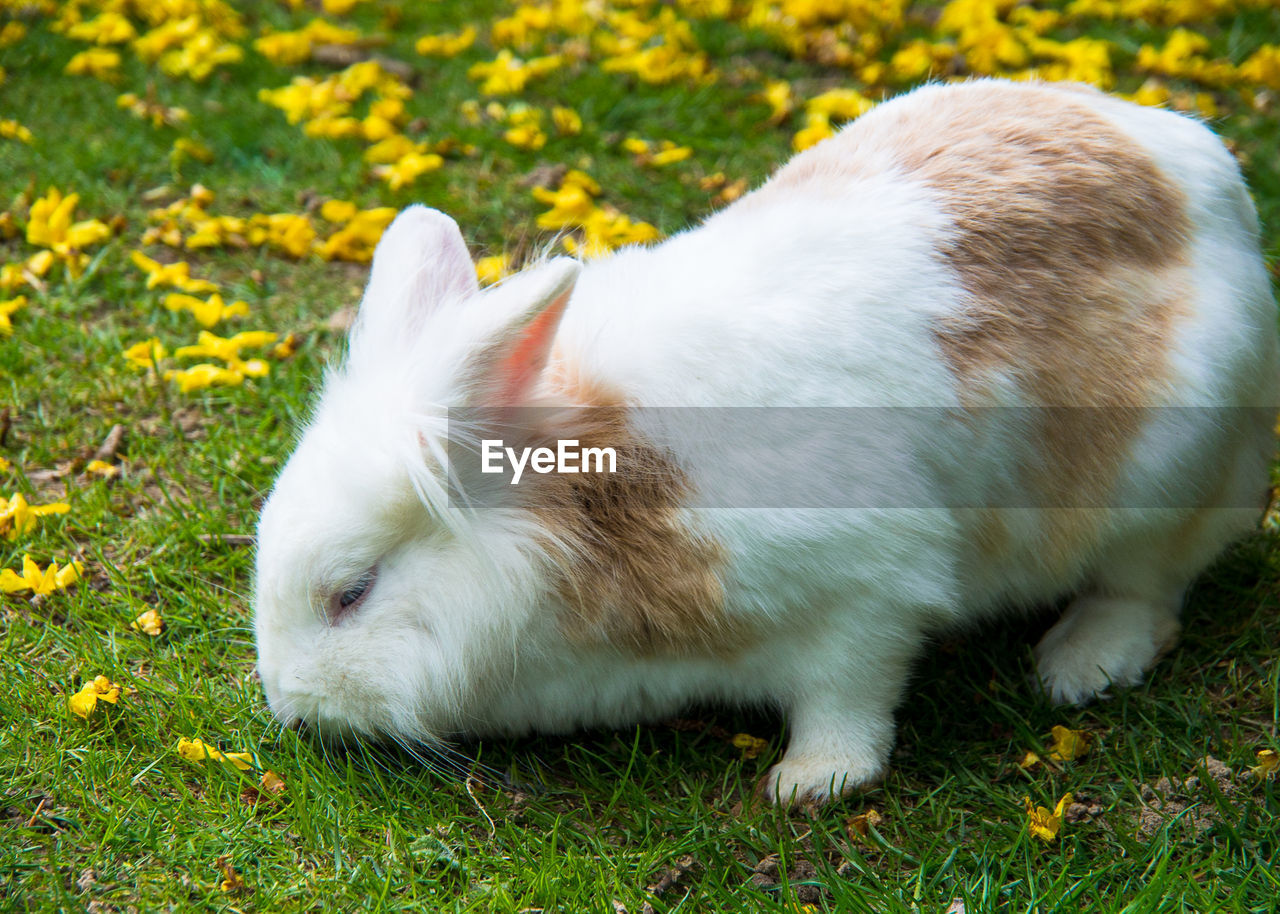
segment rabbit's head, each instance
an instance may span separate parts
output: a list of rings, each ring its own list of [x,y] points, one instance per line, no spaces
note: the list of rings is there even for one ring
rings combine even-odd
[[[409,740],[428,740],[466,729],[467,709],[511,675],[517,645],[527,636],[543,593],[538,541],[527,514],[515,508],[463,511],[450,508],[446,408],[506,406],[530,402],[580,266],[570,259],[553,259],[482,292],[457,224],[437,211],[418,206],[405,210],[389,228],[377,249],[345,361],[328,375],[316,410],[262,510],[258,531],[255,619],[259,671],[272,711],[281,722],[305,721],[336,735],[384,735]]]

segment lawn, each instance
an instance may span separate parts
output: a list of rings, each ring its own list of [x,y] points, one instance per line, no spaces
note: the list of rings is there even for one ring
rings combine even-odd
[[[1237,154],[1255,194],[1273,264],[1280,252],[1280,8],[1273,0],[955,0],[949,4],[885,0],[553,0],[543,3],[341,0],[223,5],[219,0],[0,0],[0,486],[0,564],[13,588],[0,605],[0,910],[177,910],[718,911],[1275,911],[1280,777],[1266,777],[1266,752],[1280,749],[1280,525],[1268,521],[1199,581],[1187,603],[1184,640],[1143,686],[1087,708],[1055,708],[1028,686],[1031,646],[1052,618],[1024,619],[933,646],[902,709],[892,771],[883,785],[822,810],[782,812],[751,802],[753,784],[785,747],[784,722],[766,713],[695,707],[680,721],[568,738],[484,742],[455,765],[388,748],[327,746],[273,724],[255,676],[250,602],[254,521],[360,296],[372,245],[395,209],[420,200],[457,218],[487,281],[552,247],[589,257],[680,231],[755,186],[779,163],[878,101],[928,79],[992,73],[1078,80],[1205,117]],[[1088,742],[1054,755],[1056,727]]]

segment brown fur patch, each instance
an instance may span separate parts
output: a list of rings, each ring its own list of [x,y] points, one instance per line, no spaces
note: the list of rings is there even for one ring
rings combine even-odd
[[[724,611],[724,591],[719,572],[727,557],[719,543],[690,529],[679,515],[690,491],[686,477],[668,455],[638,436],[629,426],[623,406],[609,405],[570,408],[543,440],[577,439],[580,448],[613,447],[617,455],[617,473],[546,474],[532,488],[531,507],[551,533],[551,550],[555,560],[555,589],[567,611],[562,624],[568,637],[580,643],[606,643],[641,654],[725,654],[740,646],[742,637],[729,622]]]
[[[893,171],[922,181],[950,222],[940,253],[968,293],[963,308],[937,321],[935,338],[969,405],[990,403],[995,386],[1011,381],[1030,403],[1048,407],[1037,432],[1043,461],[1024,468],[1024,481],[1046,505],[1100,504],[1141,423],[1137,406],[1156,402],[1166,376],[1166,358],[1176,321],[1187,309],[1186,247],[1190,230],[1183,196],[1142,148],[1093,110],[1080,87],[975,83],[948,87],[924,105],[887,105],[861,118],[841,134],[793,160],[765,189],[783,189]],[[1040,557],[1050,567],[1064,568],[1096,539],[1100,511],[1077,509],[1047,513]],[[990,529],[980,537],[988,546],[998,541]]]

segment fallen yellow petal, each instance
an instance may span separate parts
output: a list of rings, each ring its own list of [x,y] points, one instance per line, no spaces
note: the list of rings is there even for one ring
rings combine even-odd
[[[153,637],[159,636],[163,632],[164,620],[156,610],[152,609],[144,612],[137,616],[131,624],[130,628]]]
[[[883,821],[883,817],[874,809],[868,809],[865,813],[854,816],[847,820],[846,824],[851,834],[860,837],[866,837],[871,829]]]
[[[1091,739],[1087,731],[1072,730],[1057,724],[1052,729],[1053,744],[1050,749],[1049,758],[1053,761],[1072,761],[1084,755],[1089,751],[1091,744]]]
[[[190,739],[183,737],[179,741],[177,749],[178,754],[183,758],[201,765],[206,759],[217,761],[228,761],[240,770],[248,770],[253,767],[253,756],[248,752],[232,753],[224,753],[206,745],[200,738]]]
[[[1042,806],[1034,806],[1028,797],[1024,797],[1024,802],[1029,821],[1028,826],[1032,835],[1047,842],[1055,840],[1061,829],[1065,809],[1072,799],[1072,794],[1068,793],[1059,800],[1052,812]]]
[[[92,680],[84,684],[80,690],[68,698],[68,709],[73,713],[87,720],[95,709],[99,700],[105,701],[112,704],[116,704],[121,694],[121,688],[105,676],[99,675]]]
[[[98,696],[91,683],[86,685],[77,692],[68,698],[68,710],[86,720],[96,708]]]
[[[1250,768],[1251,773],[1261,780],[1271,778],[1280,773],[1280,755],[1275,750],[1266,749],[1257,751],[1256,758],[1259,764]]]
[[[768,741],[745,733],[740,733],[733,736],[731,742],[734,746],[742,750],[743,758],[752,759],[757,757],[768,749]]]
[[[96,475],[105,478],[112,478],[119,475],[120,468],[105,461],[95,459],[89,462],[85,467],[84,472],[92,475]]]

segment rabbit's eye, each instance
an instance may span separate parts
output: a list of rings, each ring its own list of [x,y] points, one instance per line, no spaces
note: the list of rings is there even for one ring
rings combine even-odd
[[[369,583],[362,579],[342,592],[339,599],[339,604],[341,608],[348,608],[362,597],[368,589]]]
[[[342,616],[356,608],[365,598],[373,586],[376,576],[376,571],[370,570],[355,580],[351,582],[340,592],[336,596],[333,611],[331,615],[332,621],[336,621]]]

